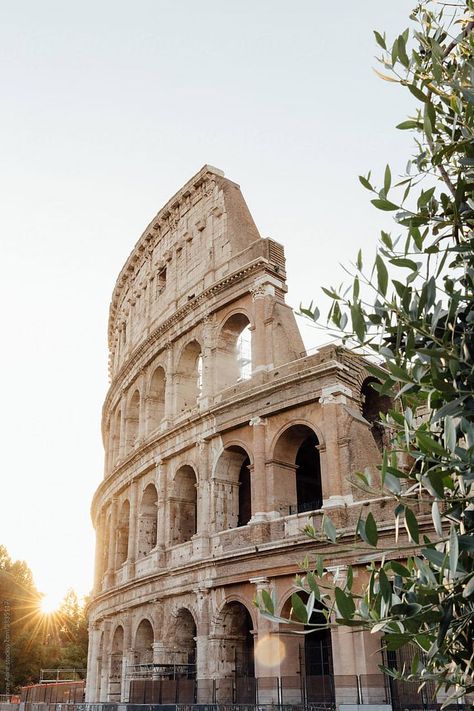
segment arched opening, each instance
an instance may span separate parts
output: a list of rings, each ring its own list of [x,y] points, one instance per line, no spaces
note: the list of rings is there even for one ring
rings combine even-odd
[[[153,374],[147,399],[147,432],[151,433],[159,426],[165,414],[165,373],[162,367],[158,365]]]
[[[152,625],[148,619],[142,619],[136,631],[134,647],[135,651],[135,659],[137,664],[147,664],[153,662],[153,649],[154,635]]]
[[[192,614],[187,608],[181,608],[177,614],[174,632],[174,636],[176,655],[175,663],[188,665],[188,676],[194,676],[196,661],[196,624]]]
[[[224,324],[219,335],[217,355],[217,389],[223,389],[243,380],[250,379],[252,372],[251,333],[249,319],[243,314],[233,314]]]
[[[282,433],[275,447],[273,460],[274,508],[283,515],[321,509],[323,502],[323,497],[319,448],[319,442],[317,436],[311,428],[305,425],[298,424],[290,427]]]
[[[250,461],[248,453],[241,446],[233,445],[225,449],[220,456],[216,465],[214,476],[214,492],[213,497],[215,504],[215,529],[219,531],[246,525],[252,516],[251,505]]]
[[[197,341],[192,341],[183,350],[176,375],[177,401],[177,411],[178,413],[196,406],[197,400],[202,390],[203,371],[202,362],[201,347]]]
[[[316,602],[314,609],[308,624],[304,625],[296,621],[289,625],[280,624],[279,630],[285,645],[286,653],[281,672],[282,676],[289,676],[300,675],[305,677],[305,685],[308,701],[321,702],[334,702],[333,666],[331,629],[311,626],[327,624],[326,609],[322,603]],[[290,597],[283,607],[281,617],[293,619],[292,601]],[[308,600],[308,594],[302,591],[297,593],[299,598],[306,604]],[[296,636],[294,632],[311,631],[308,635]]]
[[[222,642],[223,647],[220,657],[224,661],[225,676],[248,677],[254,678],[255,673],[253,629],[253,623],[249,611],[242,603],[234,601],[226,604],[221,613],[221,620],[220,631],[223,637]]]
[[[197,479],[194,471],[191,466],[186,465],[179,468],[175,476],[174,485],[173,496],[171,500],[171,544],[174,545],[189,541],[193,535],[197,534]]]
[[[116,629],[113,636],[111,649],[110,660],[109,685],[108,700],[110,702],[117,702],[121,701],[121,691],[122,677],[123,657],[124,635],[123,627],[120,624]]]
[[[379,382],[374,378],[367,378],[362,385],[361,391],[362,407],[362,414],[365,420],[370,423],[372,436],[379,450],[382,452],[384,447],[385,429],[381,423],[380,414],[386,415],[392,406],[391,400],[388,396],[379,394],[373,386]]]
[[[130,505],[128,500],[125,500],[122,504],[120,511],[118,522],[117,535],[116,562],[116,568],[120,567],[127,560],[128,556],[129,523],[130,515]]]
[[[138,556],[142,557],[148,554],[157,544],[157,506],[158,500],[156,487],[151,482],[144,490],[140,505],[139,521],[138,552]]]
[[[139,428],[140,395],[139,390],[135,390],[131,398],[127,409],[126,428],[126,441],[127,451],[132,450],[138,440]]]

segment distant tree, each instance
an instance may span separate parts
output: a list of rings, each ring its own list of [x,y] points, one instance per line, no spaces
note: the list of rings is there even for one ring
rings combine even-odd
[[[371,512],[360,516],[355,533],[361,544],[380,552],[380,562],[371,564],[369,585],[355,593],[351,567],[345,582],[328,589],[323,561],[318,558],[315,570],[307,570],[297,583],[310,594],[306,605],[294,595],[292,618],[306,624],[318,599],[327,604],[327,621],[383,634],[388,651],[408,646],[414,651],[411,669],[386,669],[392,676],[442,686],[453,699],[474,690],[474,200],[474,5],[472,0],[444,2],[419,1],[411,15],[415,29],[402,32],[389,47],[385,35],[374,33],[382,53],[380,78],[403,86],[419,104],[412,116],[397,127],[415,133],[415,151],[404,176],[393,186],[391,169],[386,166],[382,187],[376,189],[370,173],[359,180],[373,195],[372,204],[380,210],[393,213],[402,234],[381,233],[374,263],[365,268],[360,250],[352,270],[351,289],[323,289],[333,301],[328,318],[347,346],[379,363],[371,368],[379,393],[393,398],[394,408],[380,420],[390,442],[383,455],[378,490],[369,471],[357,473],[355,484],[367,492],[394,498],[394,531],[403,525],[409,537],[408,545],[381,546],[378,523]],[[335,543],[339,535],[328,516],[323,519],[323,534]],[[274,601],[266,592],[258,604],[274,620]],[[432,522],[420,524],[416,511],[430,509]],[[305,314],[318,321],[320,312],[310,307]],[[320,540],[322,535],[308,526],[307,534]]]

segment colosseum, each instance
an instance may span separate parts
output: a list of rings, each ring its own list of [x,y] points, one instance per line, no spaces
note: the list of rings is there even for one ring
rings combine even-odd
[[[260,590],[274,592],[283,615],[288,612],[301,560],[322,553],[333,576],[343,576],[350,561],[360,581],[365,574],[366,557],[345,543],[353,541],[353,527],[364,501],[350,486],[350,473],[380,461],[380,433],[375,422],[380,406],[362,360],[330,345],[307,354],[291,308],[285,303],[286,281],[284,249],[277,241],[261,238],[237,184],[225,178],[221,171],[206,165],[160,210],[139,239],[119,275],[112,297],[109,322],[110,386],[104,404],[102,422],[106,473],[93,498],[92,516],[97,538],[94,591],[90,605],[90,636],[87,701],[289,703],[344,700],[384,701],[384,680],[378,668],[381,658],[377,636],[336,628],[309,635],[287,634],[290,628],[260,616],[253,602]],[[308,522],[319,528],[323,513],[328,511],[343,536],[337,544],[307,539],[302,530]]]

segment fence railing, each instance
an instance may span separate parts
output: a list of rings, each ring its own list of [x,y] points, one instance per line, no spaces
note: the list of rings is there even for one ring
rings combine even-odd
[[[384,675],[319,675],[302,675],[275,677],[237,677],[217,679],[169,678],[130,679],[128,703],[139,704],[234,704],[263,705],[267,704],[290,705],[318,704],[331,707],[337,704],[360,704],[365,703],[384,704],[389,703],[389,689]]]

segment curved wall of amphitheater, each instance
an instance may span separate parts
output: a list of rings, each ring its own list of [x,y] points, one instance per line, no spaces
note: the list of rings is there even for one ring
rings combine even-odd
[[[87,690],[88,701],[129,700],[131,679],[163,675],[173,665],[198,679],[197,701],[208,701],[212,682],[214,698],[231,701],[237,678],[296,678],[312,664],[314,676],[377,674],[378,652],[373,636],[336,630],[319,637],[318,647],[281,634],[278,625],[258,616],[252,601],[259,590],[275,591],[281,609],[288,609],[299,561],[321,552],[331,563],[334,575],[343,576],[347,563],[360,564],[359,579],[364,575],[364,561],[344,545],[310,541],[301,532],[308,520],[317,527],[328,508],[340,531],[350,531],[361,509],[348,482],[349,473],[380,461],[376,433],[364,409],[367,378],[363,362],[329,346],[307,355],[290,308],[285,303],[285,259],[282,245],[260,236],[238,186],[213,167],[205,166],[157,214],[138,241],[119,276],[113,293],[109,320],[110,386],[103,408],[102,428],[105,451],[105,475],[93,499],[92,515],[97,537],[94,595],[90,606],[90,641]],[[269,660],[266,639],[281,639],[277,657]],[[268,685],[268,700],[276,700],[276,686]]]

